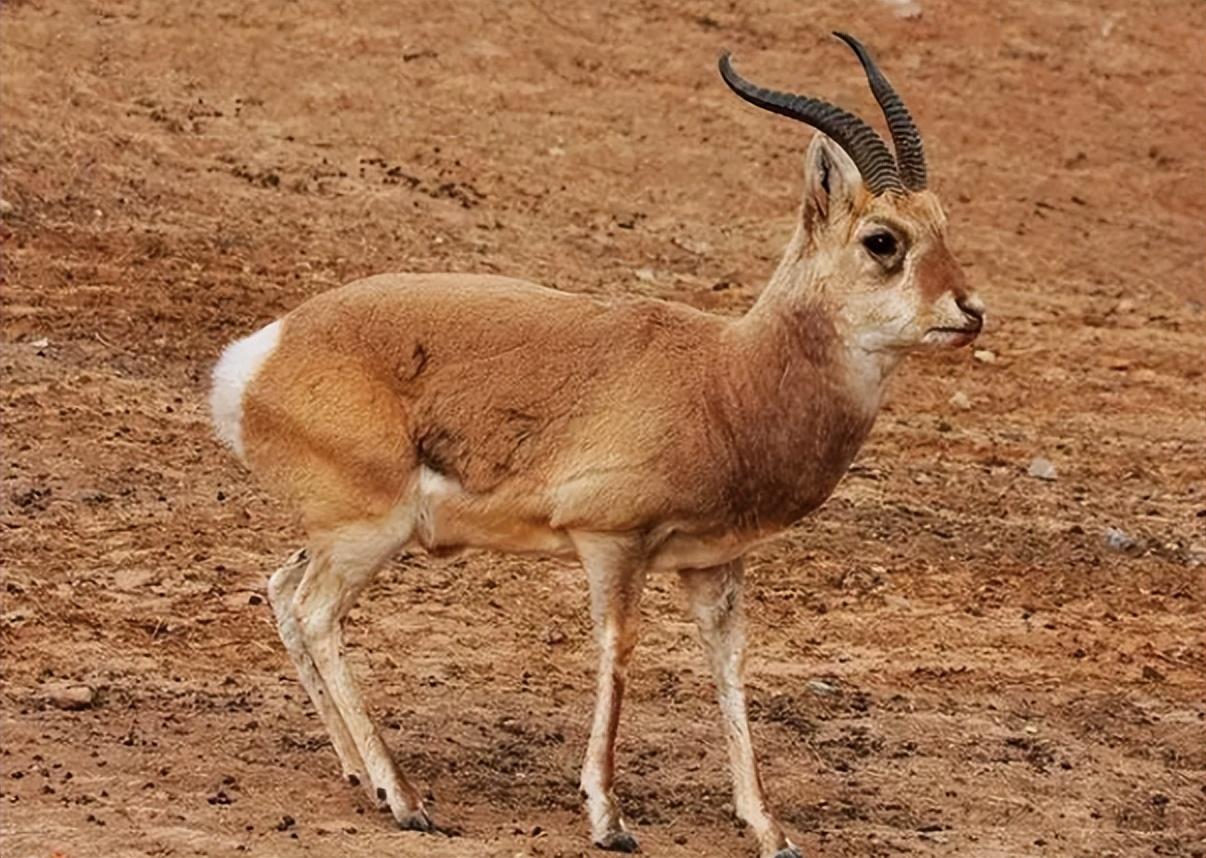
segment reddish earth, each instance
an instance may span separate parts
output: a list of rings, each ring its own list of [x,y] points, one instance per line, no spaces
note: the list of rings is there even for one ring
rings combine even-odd
[[[713,61],[728,46],[750,77],[827,96],[874,115],[858,67],[826,31],[850,28],[872,44],[921,123],[958,252],[991,308],[986,363],[969,354],[911,360],[859,461],[824,510],[751,558],[752,711],[767,784],[785,823],[814,856],[1201,856],[1206,853],[1206,419],[1204,265],[1206,81],[1202,77],[1203,7],[1192,0],[1090,4],[924,0],[921,18],[899,19],[887,4],[757,3],[416,3],[12,2],[1,13],[4,447],[0,851],[10,856],[251,855],[574,856],[590,852],[574,785],[590,712],[593,656],[577,568],[496,556],[392,565],[353,615],[351,653],[395,751],[457,837],[402,834],[338,777],[338,763],[279,646],[263,597],[264,578],[301,539],[286,510],[264,497],[210,435],[204,403],[208,370],[223,345],[315,293],[364,274],[391,270],[499,271],[578,291],[651,293],[734,314],[750,304],[790,233],[806,132],[737,102],[718,81]],[[726,766],[708,678],[673,579],[654,579],[621,737],[621,798],[650,855],[752,855],[730,815]],[[1055,465],[1054,482],[1027,475],[1035,456]],[[1121,529],[1133,544],[1111,547],[1106,528]]]

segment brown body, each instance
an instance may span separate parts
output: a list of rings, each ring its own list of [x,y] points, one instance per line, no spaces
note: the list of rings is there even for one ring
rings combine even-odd
[[[695,538],[743,544],[789,525],[820,504],[831,492],[870,428],[878,402],[859,401],[837,381],[844,377],[832,323],[816,310],[802,318],[722,318],[650,298],[607,302],[502,278],[449,275],[384,275],[320,295],[285,317],[279,342],[245,394],[243,428],[248,463],[267,486],[298,502],[308,529],[326,529],[363,516],[384,517],[413,496],[421,466],[446,478],[463,490],[438,499],[416,540],[431,550],[479,546],[561,553],[571,550],[568,532],[583,529],[640,534],[652,555]]]
[[[979,333],[984,313],[945,245],[945,219],[937,199],[926,190],[919,147],[896,168],[882,143],[832,119],[832,107],[755,88],[738,77],[724,59],[721,73],[743,98],[805,120],[829,123],[848,140],[816,136],[806,159],[804,200],[796,231],[773,277],[750,312],[732,319],[649,298],[602,300],[499,277],[401,274],[370,278],[314,298],[277,322],[228,347],[215,370],[212,404],[216,428],[262,483],[300,510],[308,547],[271,575],[269,595],[283,640],[350,780],[364,783],[403,827],[429,829],[432,823],[419,795],[395,764],[375,727],[342,654],[342,620],[378,569],[402,546],[442,552],[471,547],[578,557],[587,576],[600,655],[596,709],[581,780],[595,844],[624,852],[636,849],[614,794],[614,747],[627,667],[637,640],[640,595],[648,571],[668,568],[679,574],[712,667],[733,774],[735,812],[751,826],[762,858],[800,858],[765,801],[754,757],[743,692],[742,555],[752,543],[780,531],[819,506],[834,489],[872,426],[888,377],[904,353],[926,347],[965,345]]]

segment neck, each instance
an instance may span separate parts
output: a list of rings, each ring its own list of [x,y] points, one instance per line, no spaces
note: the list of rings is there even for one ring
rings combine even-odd
[[[898,351],[880,349],[863,337],[825,286],[831,271],[815,256],[806,256],[807,242],[802,228],[798,227],[777,268],[756,302],[736,324],[748,348],[758,355],[758,363],[765,371],[775,366],[785,377],[795,374],[812,381],[805,386],[820,386],[845,397],[871,417],[878,411],[889,378],[899,362],[900,355]]]
[[[824,272],[802,254],[802,242],[797,234],[772,279],[752,309],[731,325],[731,348],[722,367],[718,367],[717,406],[721,432],[730,439],[731,487],[735,515],[753,527],[786,526],[821,504],[837,484],[870,431],[895,359],[861,347],[841,310],[826,293]]]

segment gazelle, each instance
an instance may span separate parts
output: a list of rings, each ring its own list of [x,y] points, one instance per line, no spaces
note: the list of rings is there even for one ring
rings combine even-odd
[[[393,761],[342,655],[342,620],[379,568],[404,546],[442,552],[475,547],[578,558],[585,569],[599,650],[596,708],[581,778],[594,843],[607,850],[636,850],[614,794],[614,747],[627,668],[638,636],[639,600],[647,572],[672,569],[681,579],[714,675],[732,769],[736,812],[751,827],[763,858],[800,856],[772,814],[757,771],[743,689],[742,556],[751,545],[789,527],[828,498],[871,429],[889,377],[903,355],[919,349],[967,345],[981,329],[985,312],[946,246],[944,210],[927,187],[921,138],[903,104],[858,40],[837,34],[855,51],[888,122],[897,156],[861,118],[823,101],[757,87],[736,73],[727,53],[719,59],[723,81],[745,101],[818,128],[805,159],[803,201],[796,230],[772,279],[748,313],[733,319],[646,297],[603,300],[494,276],[395,274],[371,277],[312,298],[284,317],[228,347],[215,368],[211,407],[217,431],[264,485],[296,506],[307,534],[307,545],[272,575],[267,588],[282,639],[327,730],[348,781],[363,783],[403,828],[429,830],[433,825],[419,794]]]

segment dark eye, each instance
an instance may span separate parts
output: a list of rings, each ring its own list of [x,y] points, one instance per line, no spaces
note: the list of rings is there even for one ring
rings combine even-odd
[[[872,255],[886,260],[896,254],[898,244],[896,238],[892,233],[885,231],[880,231],[869,234],[863,238],[863,245]]]

